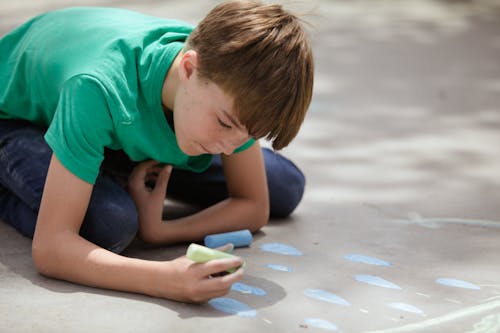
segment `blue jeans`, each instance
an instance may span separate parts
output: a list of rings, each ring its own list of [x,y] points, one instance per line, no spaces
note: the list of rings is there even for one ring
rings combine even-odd
[[[43,137],[45,130],[23,121],[11,120],[0,120],[0,218],[11,225],[27,237],[33,237],[38,212],[46,176],[52,152]],[[132,162],[108,163],[112,158],[106,157],[93,189],[88,209],[80,230],[82,237],[102,247],[118,253],[124,250],[134,238],[138,230],[137,212],[134,203],[114,171],[115,167],[129,172],[134,165]],[[267,149],[263,149],[270,199],[271,217],[286,217],[295,209],[302,197],[305,184],[304,175],[291,161]],[[174,198],[198,205],[210,205],[228,197],[220,157],[216,156],[208,170],[200,174],[174,169],[168,185],[168,194]]]

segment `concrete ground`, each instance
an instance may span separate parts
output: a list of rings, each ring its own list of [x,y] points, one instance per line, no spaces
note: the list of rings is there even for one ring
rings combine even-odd
[[[250,248],[237,249],[236,253],[246,259],[248,264],[244,281],[224,299],[201,305],[190,305],[137,295],[90,288],[45,278],[36,273],[30,258],[30,240],[22,237],[5,223],[0,223],[0,332],[319,332],[323,331],[356,332],[500,332],[500,38],[500,6],[497,1],[378,0],[340,1],[317,0],[293,5],[298,10],[315,10],[308,20],[313,23],[316,66],[315,97],[301,135],[283,152],[303,169],[307,177],[307,188],[303,201],[291,218],[271,221],[255,238]],[[120,1],[76,0],[70,4],[117,6],[197,22],[214,1]],[[38,12],[70,5],[64,0],[12,1],[0,0],[0,35]],[[136,241],[125,255],[156,260],[168,260],[185,253],[187,245],[150,249]],[[303,255],[284,255],[265,251],[260,247],[279,242],[299,250]]]

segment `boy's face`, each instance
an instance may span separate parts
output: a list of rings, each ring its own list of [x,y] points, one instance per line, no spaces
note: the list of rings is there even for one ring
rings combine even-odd
[[[250,139],[248,132],[239,121],[232,111],[233,99],[215,84],[199,78],[193,63],[181,64],[180,83],[175,97],[174,110],[174,124],[177,141],[180,148],[185,154],[192,156],[204,154],[218,154],[223,153],[229,155],[236,149]]]

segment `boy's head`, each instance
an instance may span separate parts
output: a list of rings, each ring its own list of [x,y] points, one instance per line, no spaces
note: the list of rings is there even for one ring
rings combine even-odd
[[[296,135],[303,121],[312,97],[314,67],[312,53],[307,36],[299,19],[286,11],[279,5],[269,5],[254,1],[229,1],[216,6],[199,24],[191,34],[184,49],[197,51],[199,77],[213,82],[234,99],[233,111],[251,135],[256,138],[265,137],[273,142],[273,148],[280,149],[288,145]]]

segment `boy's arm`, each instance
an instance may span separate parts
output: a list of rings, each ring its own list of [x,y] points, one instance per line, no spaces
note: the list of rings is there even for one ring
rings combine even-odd
[[[170,243],[200,240],[208,234],[244,229],[256,231],[268,222],[269,214],[269,204],[268,191],[262,153],[259,143],[255,142],[251,147],[242,152],[228,156],[222,155],[223,166],[229,194],[229,198],[195,214],[182,218],[161,223],[161,211],[163,207],[163,202],[170,172],[166,168],[161,172],[154,190],[150,192],[144,189],[144,180],[146,176],[147,164],[133,173],[129,182],[130,190],[138,208],[140,223],[140,234],[144,240],[153,243]]]
[[[54,154],[50,163],[34,236],[32,250],[33,260],[39,272],[45,275],[87,285],[138,293],[184,301],[203,301],[228,293],[231,284],[242,278],[242,270],[222,277],[209,278],[210,275],[242,264],[242,260],[226,259],[216,260],[203,264],[196,264],[184,257],[167,262],[156,262],[123,257],[99,247],[79,236],[79,232],[91,195],[93,186],[75,176],[62,165]]]

